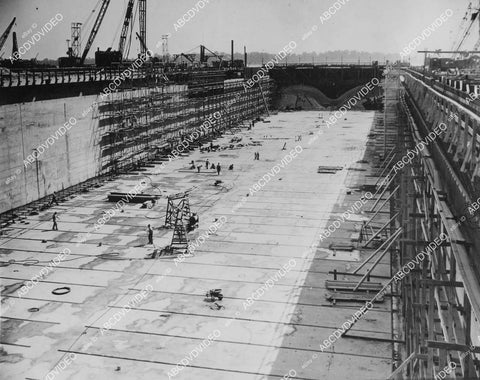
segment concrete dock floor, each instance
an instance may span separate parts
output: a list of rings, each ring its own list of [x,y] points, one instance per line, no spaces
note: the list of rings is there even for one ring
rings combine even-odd
[[[281,113],[256,124],[252,130],[243,129],[236,133],[244,147],[205,153],[195,150],[189,155],[137,174],[124,175],[16,224],[0,239],[2,300],[1,377],[7,379],[230,379],[281,379],[295,372],[295,379],[383,379],[391,372],[391,325],[390,300],[378,304],[352,328],[352,335],[380,338],[376,341],[346,337],[339,339],[323,353],[319,345],[363,305],[357,302],[331,304],[325,297],[325,280],[334,278],[328,271],[349,271],[372,251],[332,252],[325,241],[320,242],[320,232],[363,194],[356,187],[372,168],[358,163],[364,156],[367,139],[374,119],[374,112],[350,112],[328,130],[322,120],[329,112],[308,112]],[[150,223],[154,228],[154,245],[160,248],[170,243],[172,230],[163,229],[168,194],[189,190],[191,210],[199,214],[201,227],[188,235],[192,242],[222,217],[227,220],[195,250],[194,254],[177,263],[172,257],[145,259],[155,248],[147,244],[146,227]],[[106,200],[107,192],[131,190],[142,181],[149,184],[143,192],[163,195],[152,209],[143,209],[137,204],[127,204],[122,212],[117,211],[106,224],[94,232],[93,225],[104,211],[115,208],[115,204]],[[368,215],[359,213],[341,226],[329,240],[350,241]],[[257,192],[250,194],[250,188],[298,145],[300,153]],[[20,298],[19,289],[65,248],[72,251]],[[221,288],[225,298],[216,305],[205,300],[206,290]],[[223,165],[221,174],[203,168],[206,160]],[[389,259],[384,259],[375,273],[388,276],[390,271]],[[317,173],[318,166],[342,166],[335,174]],[[55,210],[59,215],[59,231],[52,231],[51,215]],[[191,159],[202,164],[201,173],[188,169]],[[230,145],[231,133],[215,141],[221,146]],[[52,290],[64,287],[71,288],[66,295],[54,295]],[[255,151],[260,152],[260,160],[254,160]],[[81,244],[82,236],[89,232],[87,240]],[[213,185],[220,178],[220,186]]]

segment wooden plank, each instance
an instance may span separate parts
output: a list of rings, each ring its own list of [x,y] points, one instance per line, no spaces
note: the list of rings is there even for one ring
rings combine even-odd
[[[326,280],[325,285],[327,289],[353,291],[356,286],[357,286],[358,282],[353,281],[331,280]],[[370,291],[377,292],[382,289],[382,285],[380,283],[376,283],[366,282],[361,285],[356,291]]]
[[[400,373],[410,362],[412,360],[415,358],[416,354],[415,352],[414,352],[410,354],[408,358],[397,367],[387,378],[387,380],[394,379],[397,375],[401,374]]]
[[[444,281],[440,280],[425,279],[421,279],[419,280],[423,283],[426,283],[427,285],[436,286],[442,286],[459,287],[463,287],[463,283],[461,282]]]
[[[480,347],[478,346],[474,346],[473,350],[467,345],[446,342],[427,340],[427,347],[431,348],[435,348],[450,351],[456,351],[467,352],[480,353]]]
[[[371,295],[363,293],[353,292],[344,291],[346,292],[339,292],[333,291],[331,292],[326,292],[325,297],[330,301],[350,301],[365,302],[371,300]],[[377,298],[376,298],[374,302],[378,302],[383,303],[385,298],[382,296]]]

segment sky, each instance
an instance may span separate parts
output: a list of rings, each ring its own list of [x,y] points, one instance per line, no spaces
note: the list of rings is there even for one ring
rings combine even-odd
[[[391,53],[398,53],[445,11],[451,9],[452,15],[415,49],[451,49],[458,35],[469,0],[215,0],[147,0],[147,46],[156,53],[161,54],[161,35],[169,34],[169,53],[188,52],[202,44],[214,51],[230,52],[230,39],[235,40],[235,52],[242,52],[245,44],[250,51],[277,53],[292,40],[296,42],[295,52],[323,52],[331,50],[352,50]],[[4,31],[14,16],[18,19],[14,28],[20,46],[57,14],[62,14],[63,20],[35,44],[22,58],[57,58],[66,54],[66,39],[70,38],[70,23],[90,20],[82,34],[83,41],[87,41],[96,13],[89,17],[99,0],[0,0],[0,33]],[[104,20],[88,56],[92,58],[98,46],[103,50],[111,46],[117,50],[121,26],[128,0],[111,0]],[[463,48],[472,49],[480,34],[476,23]],[[194,16],[181,27],[173,26],[190,9],[197,5],[198,11],[193,11]],[[319,18],[336,2],[340,4],[328,20]],[[11,54],[11,35],[2,51],[5,59]],[[134,57],[139,52],[139,45],[135,38],[132,42],[130,57]],[[414,52],[411,56],[412,63],[423,59],[423,55]],[[138,31],[138,14],[134,31]],[[313,32],[306,38],[308,31]],[[318,28],[313,31],[314,24]]]

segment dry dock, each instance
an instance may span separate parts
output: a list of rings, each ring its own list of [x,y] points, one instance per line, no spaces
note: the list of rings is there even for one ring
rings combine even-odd
[[[320,233],[340,214],[362,195],[358,185],[369,183],[370,164],[357,162],[364,158],[368,136],[373,127],[374,112],[351,112],[328,129],[322,121],[328,111],[275,114],[249,131],[245,128],[214,141],[221,146],[229,145],[233,136],[242,137],[242,147],[201,154],[198,149],[189,155],[142,172],[120,176],[102,186],[83,193],[12,226],[0,240],[2,296],[6,297],[2,313],[3,375],[10,379],[212,379],[282,379],[294,370],[296,379],[382,379],[391,373],[392,362],[390,298],[376,305],[351,331],[352,335],[378,338],[374,341],[349,337],[338,339],[326,352],[319,345],[360,307],[361,303],[330,303],[326,298],[325,280],[333,278],[329,270],[349,271],[372,251],[332,252],[327,246],[335,239],[358,246],[352,239],[367,216],[360,212],[340,227],[329,241],[320,242]],[[226,221],[182,262],[163,256],[154,260],[145,258],[154,250],[147,242],[146,228],[149,223],[154,227],[154,245],[160,248],[170,243],[172,231],[160,228],[165,223],[166,195],[189,190],[191,210],[199,214],[201,227],[188,235],[193,242],[217,221]],[[151,210],[132,204],[125,205],[123,212],[116,211],[107,223],[94,232],[93,225],[103,213],[116,205],[105,198],[109,191],[129,191],[142,181],[147,184],[146,193],[159,193],[163,196]],[[17,296],[21,284],[34,276],[65,247],[71,251],[23,296]],[[297,146],[299,153],[256,192],[250,192],[254,185]],[[206,290],[221,288],[225,299],[216,304],[204,301]],[[387,256],[379,265],[376,274],[391,275]],[[205,159],[222,165],[221,174],[205,169]],[[337,166],[342,168],[334,173],[317,173],[318,166]],[[59,216],[59,231],[52,231],[51,215],[55,210]],[[188,169],[191,159],[203,166],[200,172]],[[67,287],[70,291],[63,295],[52,294],[53,289]],[[261,160],[253,160],[258,150]],[[89,231],[87,241],[80,242]]]

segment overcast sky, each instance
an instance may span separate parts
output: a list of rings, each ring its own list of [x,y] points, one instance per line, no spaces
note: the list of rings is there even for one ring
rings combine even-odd
[[[421,44],[418,48],[440,49],[451,49],[459,31],[469,0],[348,0],[330,19],[322,24],[320,17],[336,0],[210,0],[198,13],[179,30],[175,31],[174,23],[196,4],[198,0],[147,0],[147,46],[154,51],[161,54],[161,46],[155,48],[162,34],[171,33],[169,44],[170,53],[187,52],[202,43],[212,50],[229,52],[231,38],[236,42],[236,52],[241,52],[244,44],[251,51],[276,53],[291,40],[297,43],[296,52],[340,50],[378,51],[388,53],[398,53],[438,17],[443,12],[448,9],[453,10],[453,16]],[[0,31],[3,32],[13,17],[17,17],[15,29],[20,46],[32,36],[21,37],[36,23],[38,30],[57,13],[63,14],[63,21],[41,39],[23,58],[56,58],[66,54],[66,40],[70,35],[70,23],[74,21],[85,23],[99,0],[0,0]],[[104,49],[111,46],[117,49],[122,20],[128,0],[111,0],[106,16],[88,56],[92,56],[97,47]],[[465,48],[472,48],[479,34],[476,24]],[[3,50],[4,59],[11,54],[11,36]],[[91,17],[82,38],[86,41],[95,17]],[[133,40],[130,57],[139,51],[138,41]],[[309,38],[302,40],[303,36],[310,31],[314,24],[319,27]],[[418,53],[411,57],[418,60]],[[134,29],[138,31],[138,20]]]

